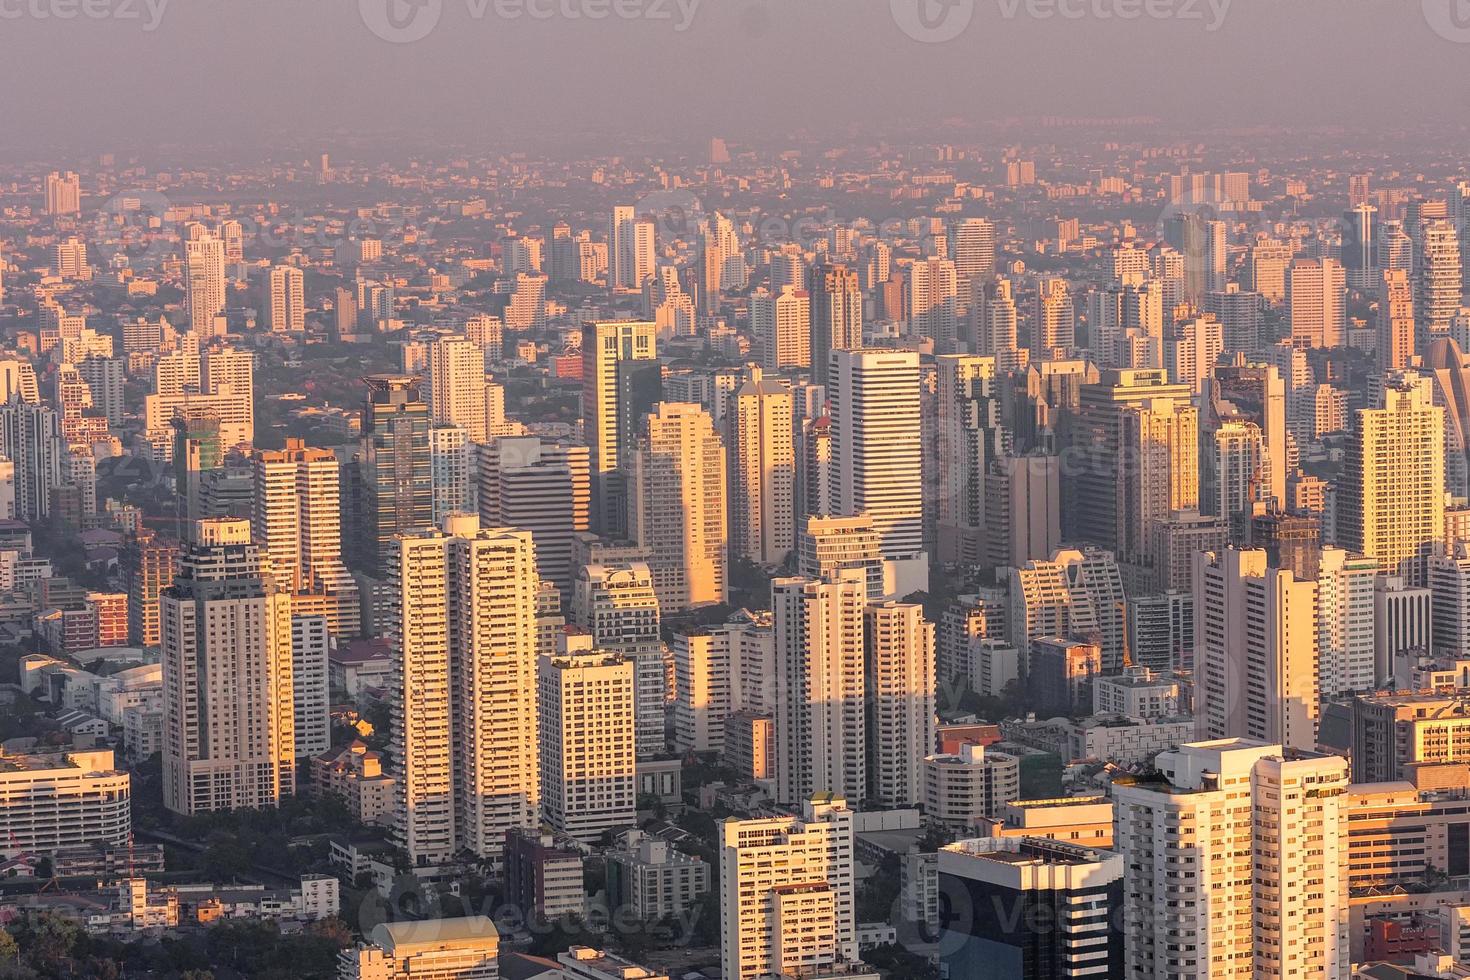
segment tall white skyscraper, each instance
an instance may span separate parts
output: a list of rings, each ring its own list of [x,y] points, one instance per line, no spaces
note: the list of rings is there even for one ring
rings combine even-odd
[[[393,654],[390,702],[394,717],[391,754],[398,798],[394,836],[419,865],[438,865],[462,849],[497,860],[510,827],[535,827],[539,796],[536,735],[537,577],[532,534],[523,530],[481,527],[475,515],[454,515],[445,520],[442,531],[427,530],[395,537],[388,563],[388,640]]]
[[[435,422],[455,425],[463,429],[470,440],[479,443],[487,441],[487,388],[483,348],[462,337],[443,337],[434,341],[429,350],[431,413]]]
[[[808,293],[799,287],[788,285],[775,294],[759,288],[750,298],[750,305],[752,333],[760,345],[762,365],[768,370],[775,372],[790,368],[805,368],[811,366],[810,333],[810,298]]]
[[[834,967],[857,963],[852,815],[842,796],[826,795],[803,799],[801,816],[779,816],[748,820],[725,819],[720,829],[721,970],[725,980],[765,980],[772,977],[836,974]]]
[[[164,805],[185,816],[215,810],[272,807],[294,792],[296,759],[291,602],[263,566],[247,520],[220,519],[197,522],[173,584],[160,595],[165,730],[163,756]]]
[[[776,676],[777,799],[791,804],[821,793],[833,793],[855,799],[867,799],[864,631],[866,584],[855,572],[841,579],[825,581],[799,577],[772,580]]]
[[[1290,317],[1290,335],[1293,345],[1309,347],[1337,347],[1346,343],[1345,274],[1341,264],[1333,258],[1313,259],[1301,258],[1291,263],[1286,280],[1286,295]]]
[[[1229,549],[1219,553],[1201,552],[1195,556],[1194,587],[1195,627],[1194,661],[1197,671],[1196,731],[1200,738],[1248,737],[1282,744],[1295,749],[1310,749],[1316,746],[1319,705],[1318,662],[1317,582],[1297,579],[1290,570],[1268,567],[1266,552]]]
[[[1158,755],[1159,780],[1120,778],[1113,785],[1116,812],[1114,849],[1123,854],[1126,976],[1173,980],[1248,980],[1297,976],[1339,980],[1350,978],[1349,905],[1347,862],[1347,763],[1342,757],[1284,749],[1279,745],[1241,738],[1188,744]]]
[[[879,535],[881,555],[891,564],[897,589],[885,591],[901,596],[928,588],[928,560],[923,545],[924,504],[919,359],[914,351],[868,349],[832,352],[828,388],[831,407],[835,503],[839,515],[869,515]]]
[[[870,798],[891,806],[908,806],[920,803],[924,796],[923,759],[934,752],[935,684],[934,625],[924,619],[922,606],[891,601],[868,606],[864,613],[867,752],[867,790]]]
[[[556,831],[586,843],[596,842],[604,833],[636,824],[635,688],[633,663],[621,655],[593,649],[589,646],[540,659],[538,673],[540,771],[542,782],[542,818]]]
[[[749,364],[731,399],[726,417],[729,479],[729,528],[733,553],[764,566],[779,565],[795,547],[795,467],[792,392],[784,383],[763,377],[760,369]]]
[[[584,565],[577,569],[572,605],[575,623],[590,632],[594,648],[623,655],[635,667],[637,752],[639,759],[653,758],[665,750],[665,706],[667,690],[664,648],[660,633],[660,609],[649,567],[644,562]]]
[[[1429,340],[1448,333],[1451,322],[1461,307],[1462,275],[1459,236],[1454,225],[1446,219],[1424,220],[1419,232],[1414,260],[1415,318],[1420,346],[1426,346]]]
[[[305,306],[304,275],[302,270],[293,266],[279,265],[271,268],[267,274],[264,307],[266,327],[273,332],[302,332],[305,328]]]
[[[907,269],[905,304],[909,315],[909,332],[911,336],[932,338],[938,350],[950,350],[959,339],[959,305],[956,266],[952,260],[941,258],[915,260]]]
[[[643,432],[632,458],[628,526],[631,537],[647,550],[661,609],[667,614],[726,601],[727,571],[726,453],[708,414],[698,404],[659,402],[644,419]]]
[[[655,267],[656,225],[652,220],[638,217],[633,206],[618,206],[613,208],[610,223],[608,245],[608,286],[615,291],[635,292],[641,290],[644,281],[653,275]]]
[[[996,273],[996,232],[992,222],[982,218],[969,218],[951,224],[948,229],[948,255],[955,267],[958,295],[964,297],[970,297],[973,283],[986,281]]]
[[[186,228],[185,249],[185,297],[191,332],[202,340],[217,336],[216,317],[224,311],[226,304],[226,288],[224,243],[217,235],[198,223],[192,223]]]

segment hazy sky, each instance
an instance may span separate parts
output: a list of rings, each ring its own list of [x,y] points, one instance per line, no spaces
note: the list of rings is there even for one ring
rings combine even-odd
[[[871,133],[955,115],[978,119],[1039,114],[1160,116],[1184,130],[1222,125],[1410,122],[1440,119],[1463,128],[1470,111],[1470,0],[0,0],[0,133],[6,154],[106,149],[118,141],[251,143],[314,136],[328,130],[434,132],[477,143],[533,133],[582,135],[610,130],[694,139],[718,133],[740,140],[856,125]],[[435,25],[418,41],[393,43],[375,35],[368,22],[398,37]],[[922,42],[954,31],[968,17],[968,25],[951,40]]]

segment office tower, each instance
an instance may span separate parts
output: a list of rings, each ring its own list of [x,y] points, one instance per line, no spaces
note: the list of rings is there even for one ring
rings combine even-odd
[[[790,803],[810,799],[814,794],[827,793],[867,799],[865,692],[864,609],[868,598],[862,579],[852,572],[839,579],[822,581],[801,577],[772,580],[773,627],[775,639],[776,702],[774,706],[777,752],[776,800]]]
[[[1401,689],[1409,686],[1413,675],[1412,664],[1432,650],[1433,631],[1432,626],[1433,596],[1430,588],[1413,586],[1399,575],[1381,575],[1375,579],[1373,599],[1374,606],[1375,678],[1377,683]]]
[[[542,819],[556,831],[587,844],[595,843],[605,832],[624,829],[636,824],[635,721],[635,665],[623,656],[589,648],[539,658],[538,682]]]
[[[305,330],[305,307],[304,276],[302,270],[293,266],[273,266],[267,274],[264,302],[265,326],[273,332],[299,332]]]
[[[791,368],[806,368],[811,366],[810,335],[810,296],[803,290],[790,285],[781,287],[776,295],[759,288],[750,298],[752,332],[762,351],[762,365],[769,371],[776,372]]]
[[[358,587],[342,561],[340,466],[334,453],[327,449],[307,448],[301,440],[288,438],[282,451],[257,451],[254,460],[254,501],[252,530],[255,541],[265,552],[278,585],[297,599],[296,606],[317,605],[325,616],[335,639],[355,637],[361,624]]]
[[[1412,583],[1422,582],[1427,558],[1442,546],[1444,538],[1445,434],[1444,409],[1433,404],[1428,379],[1386,380],[1380,407],[1356,410],[1337,496],[1337,544],[1349,551],[1375,559],[1386,572],[1406,576]]]
[[[226,304],[226,291],[224,243],[217,235],[198,223],[187,225],[185,243],[185,298],[191,333],[202,340],[220,335],[216,320],[224,311]]]
[[[1372,204],[1362,203],[1355,206],[1343,216],[1342,262],[1347,286],[1364,293],[1376,289],[1381,280],[1381,272],[1377,267],[1378,250],[1377,239],[1378,235],[1377,210]]]
[[[64,279],[86,279],[91,277],[91,270],[88,262],[86,242],[78,238],[70,237],[53,245],[51,252],[51,265],[54,275]]]
[[[1383,372],[1400,370],[1408,366],[1415,349],[1416,340],[1413,287],[1407,272],[1400,270],[1385,270],[1378,286],[1377,336],[1376,340],[1378,367]]]
[[[429,351],[429,381],[432,419],[436,422],[461,427],[471,441],[481,443],[487,441],[487,383],[483,348],[464,337],[442,337],[433,342]]]
[[[52,491],[63,484],[64,447],[61,440],[59,417],[54,409],[16,399],[14,395],[11,400],[0,406],[0,453],[14,464],[14,511],[16,519],[31,522],[43,519],[50,514]]]
[[[1263,320],[1262,309],[1263,299],[1260,293],[1249,291],[1243,291],[1237,283],[1227,283],[1225,290],[1208,293],[1204,299],[1204,310],[1221,322],[1223,348],[1225,352],[1253,351],[1259,346]]]
[[[882,558],[891,565],[899,597],[927,588],[928,560],[923,548],[923,441],[921,430],[919,357],[912,351],[835,351],[831,358],[828,389],[831,406],[833,470],[836,476],[834,508],[837,515],[868,515],[878,533]]]
[[[972,355],[946,354],[935,357],[936,377],[935,468],[938,555],[940,562],[982,562],[988,494],[986,472],[991,462],[1004,453],[1004,439],[999,417],[1000,403],[996,393],[995,358]]]
[[[330,728],[330,697],[328,657],[331,645],[328,619],[320,615],[292,616],[290,620],[294,725],[294,750],[296,759],[308,759],[325,752],[331,747]]]
[[[864,612],[866,725],[867,787],[869,798],[891,806],[916,805],[924,799],[922,760],[933,751],[935,706],[934,625],[925,619],[920,605],[890,601],[869,605]]]
[[[933,339],[936,350],[949,351],[959,339],[959,305],[955,262],[941,258],[929,258],[914,261],[908,268],[905,303],[908,313],[908,331],[911,336]]]
[[[1082,386],[1080,408],[1072,431],[1071,446],[1082,461],[1079,472],[1065,483],[1064,536],[1080,538],[1114,552],[1125,564],[1144,565],[1153,551],[1158,521],[1175,511],[1197,509],[1199,497],[1198,450],[1198,411],[1191,402],[1188,386],[1168,383],[1163,371],[1149,370],[1104,371],[1099,382]]]
[[[124,586],[128,594],[129,628],[129,644],[140,647],[155,647],[161,643],[161,625],[158,597],[175,579],[180,550],[178,541],[158,535],[150,531],[141,531],[126,544],[122,558]]]
[[[745,820],[727,819],[720,824],[719,872],[721,919],[721,973],[725,980],[763,980],[768,977],[836,974],[835,967],[856,963],[858,957],[855,916],[853,816],[840,794],[825,794],[815,798],[803,797],[801,816],[776,816]]]
[[[1342,758],[1244,739],[1187,744],[1158,757],[1161,780],[1122,778],[1113,783],[1116,806],[1115,849],[1123,856],[1126,976],[1212,979],[1302,976],[1339,980],[1349,978],[1348,874],[1345,865],[1347,765]]]
[[[1312,259],[1300,258],[1291,263],[1286,282],[1290,321],[1291,343],[1304,347],[1337,347],[1346,343],[1345,280],[1341,264],[1332,258]]]
[[[391,539],[386,582],[389,608],[386,634],[391,649],[390,708],[393,714],[391,756],[398,795],[394,831],[396,840],[419,866],[441,864],[463,849],[492,860],[498,858],[509,828],[535,826],[538,795],[536,744],[537,579],[532,534],[518,529],[482,528],[474,515],[453,515],[439,529],[400,534]]]
[[[1350,554],[1339,548],[1321,549],[1315,577],[1318,585],[1318,688],[1323,697],[1338,697],[1349,693],[1370,691],[1376,682],[1374,620],[1375,588],[1378,566],[1373,560]]]
[[[1305,750],[1315,746],[1318,709],[1317,584],[1311,580],[1299,581],[1289,570],[1268,567],[1264,550],[1200,552],[1195,558],[1194,603],[1196,620],[1194,662],[1197,668],[1196,727],[1199,738],[1233,738],[1242,736],[1272,741]]]
[[[1405,229],[1402,220],[1389,220],[1382,223],[1379,236],[1377,265],[1381,272],[1393,270],[1411,271],[1414,267],[1415,255],[1414,243]]]
[[[652,759],[665,750],[665,707],[667,688],[664,649],[660,633],[660,609],[650,568],[643,561],[626,563],[582,565],[577,568],[573,596],[573,621],[590,632],[593,648],[622,656],[634,667],[636,752],[639,759]]]
[[[628,526],[631,537],[647,550],[661,609],[668,615],[699,606],[725,602],[727,592],[726,453],[707,413],[696,404],[659,402],[645,418],[643,435],[632,458]]]
[[[295,749],[290,599],[264,569],[247,520],[201,520],[194,529],[173,584],[160,596],[165,732],[163,743],[163,795],[166,808],[186,816],[213,810],[271,808],[295,790]]]
[[[734,394],[731,411],[725,416],[729,479],[729,529],[733,553],[762,566],[772,567],[780,564],[795,546],[795,462],[792,432],[792,392],[784,383],[763,378],[760,367],[748,365]]]
[[[572,544],[575,537],[589,530],[591,499],[588,447],[532,436],[500,438],[481,448],[479,467],[479,508],[482,519],[490,526],[509,526],[531,531],[535,538],[539,577],[554,584],[564,597],[570,597],[573,578]]]
[[[593,527],[606,534],[622,530],[625,520],[621,494],[615,492],[616,474],[623,464],[623,455],[633,449],[643,413],[661,398],[658,391],[645,390],[660,385],[655,350],[656,325],[650,321],[600,321],[587,324],[582,334],[584,438],[590,450]]]
[[[948,256],[954,265],[958,295],[969,298],[974,283],[988,281],[996,272],[996,232],[992,221],[980,218],[970,218],[951,223],[948,228]]]
[[[1123,977],[1124,949],[1122,934],[1124,857],[1116,853],[1033,836],[963,839],[938,851],[938,891],[951,908],[969,911],[942,921],[937,933],[941,964],[951,977]]]
[[[1027,655],[1026,688],[1028,704],[1034,707],[1040,716],[1081,716],[1091,712],[1093,699],[1092,682],[1102,672],[1102,650],[1098,644],[1084,640],[1071,640],[1056,636],[1045,636],[1032,639]]]
[[[1421,347],[1427,346],[1428,341],[1448,333],[1451,322],[1459,310],[1462,293],[1462,275],[1459,237],[1453,223],[1442,219],[1424,220],[1420,226],[1413,266],[1414,271],[1415,321],[1418,333],[1417,340]]]
[[[45,178],[45,213],[50,216],[76,215],[80,213],[80,202],[81,198],[79,177],[75,172],[69,171],[62,173],[53,171]]]
[[[1009,373],[1026,366],[1027,357],[1019,350],[1018,315],[1009,280],[1001,279],[976,283],[970,308],[971,333],[970,348],[972,353],[995,358],[998,372]]]
[[[366,503],[363,525],[367,531],[362,545],[365,560],[376,569],[391,555],[393,536],[432,526],[432,472],[429,445],[430,413],[421,396],[417,377],[376,373],[363,379],[367,392],[363,408],[361,466]]]
[[[812,269],[809,288],[810,332],[809,352],[813,383],[825,385],[833,351],[858,349],[863,345],[863,299],[857,275],[847,266],[833,264],[819,264]]]
[[[1290,244],[1271,239],[1259,239],[1248,249],[1243,281],[1245,288],[1257,293],[1268,303],[1279,304],[1285,300],[1287,269],[1291,262],[1293,250]]]
[[[1446,489],[1453,497],[1462,498],[1470,494],[1470,371],[1461,344],[1452,337],[1441,337],[1430,342],[1417,372],[1428,375],[1433,383],[1434,402],[1444,407],[1446,419]]]
[[[1006,456],[993,460],[985,476],[983,502],[985,547],[980,563],[993,567],[1024,565],[1028,560],[1044,558],[1054,553],[1061,544],[1061,460],[1059,456],[1034,453],[1023,456]],[[944,550],[944,538],[941,530],[941,555]]]
[[[436,424],[429,430],[432,485],[432,520],[439,526],[445,517],[454,513],[473,513],[477,511],[475,473],[476,446],[470,442],[465,431],[458,426]],[[506,522],[492,521],[498,525]]]
[[[1044,278],[1038,284],[1033,317],[1033,335],[1030,342],[1032,360],[1043,360],[1063,356],[1075,345],[1075,311],[1067,280],[1059,278]]]

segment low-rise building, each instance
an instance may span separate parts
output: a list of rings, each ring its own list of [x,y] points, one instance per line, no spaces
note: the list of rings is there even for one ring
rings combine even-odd
[[[63,849],[99,843],[124,845],[131,835],[130,774],[115,767],[112,750],[89,750],[21,755],[0,755],[0,854],[8,858],[24,853],[49,855]]]
[[[982,822],[997,815],[1004,804],[1020,797],[1020,764],[1015,756],[974,744],[961,746],[958,754],[930,755],[923,760],[925,814],[930,821],[956,834],[972,834]]]
[[[607,885],[610,902],[614,909],[630,908],[642,920],[656,920],[682,913],[710,890],[710,866],[701,858],[681,852],[663,840],[651,837],[638,830],[629,830],[618,836],[616,849],[607,855]]]
[[[522,828],[512,828],[507,834],[504,854],[505,864],[506,900],[523,910],[527,917],[536,921],[550,921],[569,916],[582,917],[585,913],[585,896],[582,852],[573,841],[559,841],[553,834]]]
[[[338,980],[498,980],[499,937],[493,922],[483,915],[462,918],[403,921],[380,924],[373,929],[368,941],[339,952]]]
[[[395,803],[395,779],[383,771],[381,753],[370,749],[360,740],[355,740],[347,746],[318,755],[311,760],[312,785],[319,793],[340,797],[359,821],[365,824],[388,824],[391,820]]]

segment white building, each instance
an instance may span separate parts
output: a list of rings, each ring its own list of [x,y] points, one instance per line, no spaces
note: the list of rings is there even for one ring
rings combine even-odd
[[[340,951],[338,964],[338,980],[498,980],[499,937],[493,921],[483,916],[472,916],[464,918],[413,920],[383,923],[374,927],[367,941]]]
[[[660,609],[650,570],[645,562],[587,565],[578,567],[573,596],[573,622],[590,631],[594,648],[624,655],[635,667],[637,750],[639,759],[652,758],[665,750],[665,707],[667,684],[664,650],[660,632]]]
[[[984,820],[999,818],[1004,805],[1020,797],[1019,759],[1014,755],[999,751],[990,751],[980,745],[963,745],[959,754],[932,754],[923,759],[924,791],[922,801],[927,819],[953,833],[964,836],[973,835]]]
[[[539,659],[540,746],[543,819],[556,831],[585,843],[595,842],[606,831],[623,829],[636,824],[636,748],[634,663],[620,655],[590,649],[589,643],[586,648]]]
[[[924,619],[922,606],[891,601],[867,606],[864,614],[865,656],[864,692],[867,702],[867,797],[889,806],[913,805],[925,797],[922,761],[933,751],[936,702],[936,679],[934,659],[934,625]]]
[[[126,845],[131,839],[130,774],[115,767],[112,750],[95,750],[12,755],[0,754],[0,853],[6,860],[25,854],[44,856],[61,849],[99,844]]]
[[[770,614],[738,614],[727,623],[687,629],[675,634],[671,645],[675,676],[674,733],[676,748],[682,752],[718,752],[724,750],[724,723],[730,715],[744,711],[765,712],[775,706],[774,639]]]
[[[331,744],[329,670],[328,661],[330,649],[328,622],[324,616],[293,616],[291,622],[292,673],[294,700],[295,751],[297,759],[307,759],[328,750]]]
[[[720,829],[721,970],[725,980],[751,980],[824,971],[857,960],[854,890],[853,816],[842,797],[822,795],[805,800],[801,817],[781,816],[748,820],[726,819]]]

